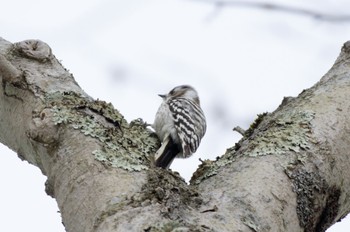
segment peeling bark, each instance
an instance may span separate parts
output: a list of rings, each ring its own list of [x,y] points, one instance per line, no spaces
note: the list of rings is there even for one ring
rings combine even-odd
[[[340,55],[331,69],[320,81],[294,98],[288,96],[274,112],[261,115],[244,134],[243,139],[215,161],[205,160],[194,174],[189,185],[176,173],[153,167],[152,156],[160,145],[158,140],[141,119],[128,123],[112,105],[89,97],[78,85],[71,74],[57,61],[48,45],[41,41],[33,40],[12,44],[0,38],[0,141],[16,152],[19,157],[40,168],[47,177],[46,192],[57,200],[66,230],[70,232],[92,231],[199,231],[323,231],[350,212],[349,194],[350,190],[350,161],[349,157],[350,135],[350,41],[345,44]]]

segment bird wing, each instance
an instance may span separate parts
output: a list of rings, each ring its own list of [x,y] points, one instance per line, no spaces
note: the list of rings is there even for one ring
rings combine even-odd
[[[169,99],[169,108],[172,113],[173,118],[175,127],[179,138],[180,139],[184,158],[189,156],[196,151],[200,143],[201,138],[203,137],[206,129],[206,127],[204,115],[200,107],[194,102],[188,99],[184,98],[178,98],[174,99]]]

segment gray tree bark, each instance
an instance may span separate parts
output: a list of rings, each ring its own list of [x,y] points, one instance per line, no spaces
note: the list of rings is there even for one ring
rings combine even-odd
[[[53,55],[48,45],[40,41],[31,40],[13,44],[0,37],[0,78],[2,85],[0,89],[0,141],[17,152],[18,156],[40,168],[47,177],[46,192],[57,200],[66,230],[70,232],[151,231],[324,231],[330,226],[347,215],[350,210],[350,116],[350,42],[345,43],[340,55],[329,72],[311,88],[303,91],[297,98],[286,97],[274,113],[260,115],[245,133],[243,138],[216,161],[205,160],[193,175],[189,186],[177,173],[153,167],[152,156],[159,146],[159,141],[140,119],[128,123],[112,105],[89,97],[78,85],[72,76]]]

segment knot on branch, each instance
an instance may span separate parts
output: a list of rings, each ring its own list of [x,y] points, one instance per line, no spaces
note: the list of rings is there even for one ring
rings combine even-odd
[[[52,52],[50,47],[45,43],[39,40],[24,40],[26,41],[19,42],[14,44],[14,48],[21,54],[22,54],[28,58],[29,58],[40,61],[41,62],[45,62],[51,58],[52,56]]]
[[[345,42],[342,48],[342,52],[346,53],[350,53],[350,41],[346,41],[348,42]]]
[[[27,132],[26,130],[26,135],[32,140],[41,144],[47,147],[51,144],[51,149],[55,148],[55,145],[58,144],[59,135],[58,133],[58,129],[54,124],[52,121],[53,115],[53,113],[49,110],[51,109],[43,109],[41,112],[33,111],[33,118],[32,122],[29,126],[29,130]]]

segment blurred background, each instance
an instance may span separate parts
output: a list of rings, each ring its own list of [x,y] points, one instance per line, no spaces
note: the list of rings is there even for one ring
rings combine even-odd
[[[350,2],[343,0],[214,1],[206,0],[78,0],[74,1],[12,0],[1,4],[0,24],[1,32],[0,36],[13,43],[28,39],[40,39],[51,47],[55,55],[74,76],[79,85],[91,96],[111,103],[130,121],[137,118],[142,118],[149,123],[153,122],[154,116],[161,101],[157,94],[166,93],[176,85],[189,84],[195,87],[199,93],[208,124],[207,132],[196,154],[185,160],[175,160],[171,168],[188,180],[199,164],[199,159],[215,159],[242,137],[231,129],[237,125],[246,129],[259,113],[274,111],[285,96],[297,96],[301,91],[314,85],[330,68],[339,54],[343,43],[350,39]],[[46,195],[44,189],[45,178],[38,168],[20,160],[15,153],[0,144],[0,180],[2,187],[0,194],[0,205],[1,231],[64,232],[55,200]],[[340,223],[335,224],[328,232],[349,232],[350,220],[345,219]]]

